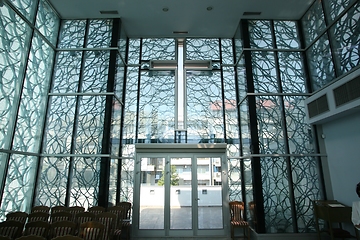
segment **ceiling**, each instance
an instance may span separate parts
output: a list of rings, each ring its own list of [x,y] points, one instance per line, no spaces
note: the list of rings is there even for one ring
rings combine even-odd
[[[54,7],[63,19],[110,18],[121,18],[123,26],[128,36],[132,38],[139,37],[149,38],[154,37],[201,37],[232,38],[240,19],[265,19],[288,20],[299,20],[314,1],[315,0],[48,0]],[[253,13],[257,13],[254,15],[246,15],[246,12]],[[112,11],[109,13],[102,14],[101,11]]]

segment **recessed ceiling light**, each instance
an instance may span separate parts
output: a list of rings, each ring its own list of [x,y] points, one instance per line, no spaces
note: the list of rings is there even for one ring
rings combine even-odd
[[[169,11],[169,8],[168,7],[165,7],[161,10],[165,12]]]
[[[253,15],[261,15],[261,12],[244,12],[243,15],[251,16],[251,15],[255,16]]]
[[[214,7],[210,6],[208,8],[207,6],[207,11],[210,11],[214,9],[212,8]]]
[[[99,12],[102,14],[118,14],[118,11],[114,10],[103,10]]]
[[[173,31],[173,34],[188,34],[188,31]]]

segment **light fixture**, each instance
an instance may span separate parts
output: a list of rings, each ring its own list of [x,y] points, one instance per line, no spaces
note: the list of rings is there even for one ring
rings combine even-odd
[[[207,11],[210,11],[214,9],[212,8],[214,7],[210,6],[208,8],[207,6]]]
[[[169,70],[176,69],[177,65],[177,61],[175,60],[150,60],[150,63],[149,70]]]
[[[184,63],[184,67],[187,69],[192,70],[212,70],[212,61],[210,60],[186,60]]]
[[[167,7],[165,7],[161,10],[164,12],[168,12],[169,10],[169,8]]]

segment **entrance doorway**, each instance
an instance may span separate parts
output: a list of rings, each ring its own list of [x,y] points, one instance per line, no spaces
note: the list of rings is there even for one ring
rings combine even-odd
[[[227,224],[228,216],[225,204],[227,197],[227,187],[226,166],[225,149],[217,149],[218,152],[214,151],[209,151],[205,154],[203,149],[194,148],[180,149],[175,147],[177,144],[165,144],[166,147],[173,146],[174,148],[156,149],[158,150],[150,149],[146,152],[143,148],[136,153],[135,180],[133,225],[133,232],[134,236],[143,237],[174,237],[197,236],[224,236],[229,232]],[[206,146],[215,146],[214,143]]]

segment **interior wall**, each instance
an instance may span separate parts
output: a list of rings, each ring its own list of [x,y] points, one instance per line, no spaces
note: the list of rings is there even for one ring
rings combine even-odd
[[[324,171],[324,175],[327,175],[329,179],[325,178],[325,185],[331,185],[331,191],[327,191],[327,198],[337,200],[347,205],[351,206],[353,201],[357,201],[360,200],[356,194],[355,189],[357,183],[360,182],[360,112],[355,113],[327,123],[322,125],[322,136],[326,150],[327,156],[327,163],[322,165],[325,167]],[[328,176],[326,173],[328,170]]]

